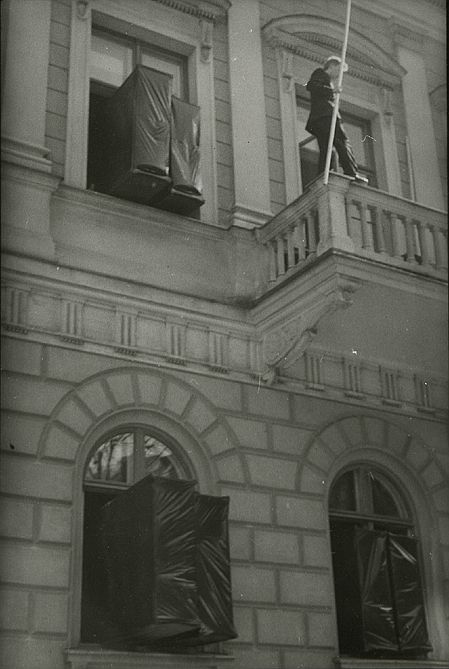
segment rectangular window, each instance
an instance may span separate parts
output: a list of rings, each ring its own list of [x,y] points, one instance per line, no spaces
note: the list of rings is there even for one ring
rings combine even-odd
[[[369,120],[340,110],[343,125],[358,164],[359,172],[368,178],[370,187],[377,188],[377,181],[374,158],[373,141],[371,129],[371,124]],[[318,144],[315,138],[307,132],[305,128],[310,110],[310,102],[304,98],[297,96],[297,120],[299,151],[302,184],[303,188],[318,176],[318,163],[319,153]]]
[[[204,203],[199,171],[200,153],[200,131],[199,108],[189,102],[187,61],[184,56],[160,49],[133,38],[95,29],[92,34],[89,64],[90,90],[87,188],[93,190],[136,202],[191,216],[197,216],[199,207]]]

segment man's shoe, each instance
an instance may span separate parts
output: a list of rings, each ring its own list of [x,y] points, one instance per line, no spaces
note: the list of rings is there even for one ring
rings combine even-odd
[[[358,183],[368,184],[369,183],[368,178],[362,175],[357,173],[355,176],[355,181]]]

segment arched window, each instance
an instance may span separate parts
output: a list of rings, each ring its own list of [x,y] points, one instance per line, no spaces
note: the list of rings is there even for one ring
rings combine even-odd
[[[340,655],[371,656],[390,658],[424,657],[432,649],[428,638],[420,573],[420,552],[410,509],[404,496],[390,479],[382,473],[367,466],[361,466],[341,473],[331,487],[329,498],[331,540]]]
[[[84,516],[81,638],[82,642],[98,643],[105,635],[106,618],[105,601],[107,589],[105,567],[100,544],[101,540],[99,533],[99,516],[105,504],[149,474],[154,476],[175,479],[193,479],[192,474],[184,463],[174,454],[173,445],[160,435],[157,436],[143,427],[125,427],[121,430],[106,435],[94,448],[87,462],[84,477]]]
[[[180,447],[166,435],[143,426],[125,426],[104,435],[94,446],[85,465],[83,482],[84,498],[83,555],[81,613],[81,642],[140,651],[155,649],[173,650],[190,646],[199,647],[236,636],[233,626],[227,524],[228,498],[199,495],[192,470]],[[225,577],[217,580],[215,574]]]

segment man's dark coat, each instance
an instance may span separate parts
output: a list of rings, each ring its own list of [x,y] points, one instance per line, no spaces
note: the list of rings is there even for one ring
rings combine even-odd
[[[306,87],[311,96],[311,111],[306,126],[306,130],[314,135],[314,127],[315,121],[324,117],[332,117],[334,106],[334,100],[335,92],[331,84],[330,78],[327,72],[322,68],[317,68],[312,74],[310,79]],[[337,118],[340,118],[339,113]]]

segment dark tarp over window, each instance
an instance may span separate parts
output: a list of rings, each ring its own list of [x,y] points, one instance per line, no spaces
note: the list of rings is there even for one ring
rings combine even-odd
[[[171,190],[165,197],[163,192],[156,206],[187,215],[204,203],[200,173],[200,108],[173,96],[171,108],[170,170],[170,176],[173,182]]]
[[[332,521],[331,528],[332,546],[340,653],[352,655],[374,655],[388,657],[410,657],[423,655],[431,650],[426,625],[422,591],[417,557],[418,552],[416,539],[388,532],[368,530],[340,521]]]
[[[405,652],[427,652],[432,650],[428,637],[424,609],[424,605],[420,581],[418,562],[418,548],[416,540],[410,537],[390,534],[388,538],[392,577],[393,590],[400,649]]]
[[[181,640],[182,645],[194,645],[211,643],[233,638],[237,636],[233,624],[231,583],[227,518],[228,516],[229,499],[203,495],[198,494],[196,500],[196,525],[197,529],[196,558],[196,573],[198,589],[198,610],[201,621],[201,628],[189,637]]]
[[[172,97],[172,107],[170,169],[174,188],[200,195],[202,189],[199,169],[200,163],[200,108],[175,97]]]
[[[355,540],[361,590],[364,647],[366,651],[374,650],[385,651],[397,651],[398,647],[393,610],[393,606],[388,569],[387,546],[387,537],[385,533],[363,530],[359,530],[355,536]]]
[[[170,183],[169,175],[171,82],[170,76],[139,64],[112,96],[104,101],[104,129],[106,150],[104,168],[104,190],[108,193],[143,203],[150,203],[162,189],[167,189]]]
[[[103,640],[112,643],[120,639],[138,645],[201,645],[235,637],[232,619],[232,607],[227,526],[228,499],[200,495],[193,490],[196,483],[148,476],[103,506],[103,521],[100,531],[103,539],[109,598],[109,610],[113,622],[120,631],[118,637]]]
[[[100,530],[103,541],[107,579],[109,611],[123,638],[139,642],[184,633],[199,628],[200,622],[197,615],[194,561],[195,557],[195,518],[191,511],[195,500],[194,482],[154,479],[147,477],[116,497],[103,507],[103,522]]]

